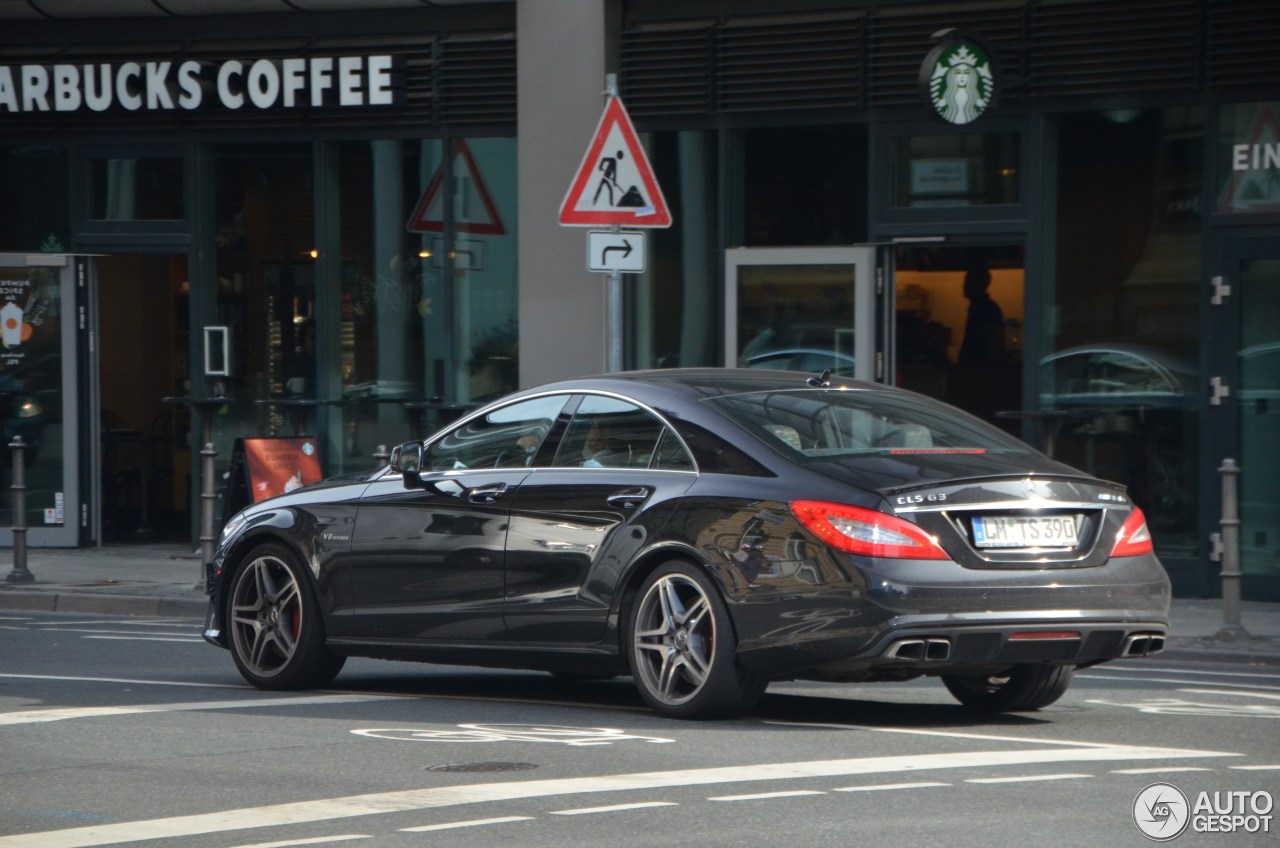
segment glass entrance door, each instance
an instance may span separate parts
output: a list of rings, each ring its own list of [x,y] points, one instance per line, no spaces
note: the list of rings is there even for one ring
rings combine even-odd
[[[191,430],[188,408],[164,402],[164,397],[189,395],[189,305],[190,293],[187,254],[120,254],[98,257],[90,313],[97,330],[97,368],[90,373],[97,378],[90,415],[96,418],[99,479],[97,509],[93,510],[96,539],[105,545],[149,540],[186,541],[190,536],[190,490],[195,469],[188,435]]]
[[[76,387],[77,334],[76,323],[76,273],[85,274],[89,260],[55,254],[0,254],[0,419],[3,429],[0,445],[0,547],[13,545],[14,506],[12,489],[15,451],[10,447],[17,437],[22,437],[25,490],[24,516],[29,547],[71,547],[80,542],[80,481],[77,437],[79,420]]]
[[[892,325],[887,319],[883,282],[887,274],[877,272],[877,262],[892,259],[876,246],[739,249],[726,250],[725,364],[730,367],[764,368],[818,373],[829,368],[833,374],[871,381],[885,381],[885,363],[892,361]]]
[[[1280,600],[1280,477],[1275,470],[1276,457],[1280,454],[1280,243],[1274,237],[1231,240],[1226,249],[1226,280],[1238,313],[1236,342],[1231,346],[1235,361],[1227,365],[1230,394],[1220,400],[1234,415],[1234,454],[1242,470],[1239,481],[1240,533],[1240,556],[1244,597],[1256,600]]]

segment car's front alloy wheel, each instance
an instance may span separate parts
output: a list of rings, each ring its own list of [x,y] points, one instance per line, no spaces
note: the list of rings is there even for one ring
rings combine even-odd
[[[323,628],[310,587],[290,551],[277,544],[266,544],[254,550],[235,574],[231,586],[228,613],[232,655],[243,677],[255,686],[266,689],[303,689],[326,685],[337,675],[346,659],[325,649]]]
[[[960,703],[972,709],[988,712],[1006,712],[1033,711],[1054,703],[1067,691],[1073,679],[1074,665],[1018,665],[994,675],[942,675],[942,682]]]
[[[724,718],[750,710],[762,694],[766,685],[743,671],[736,658],[736,641],[726,609],[710,579],[696,567],[678,560],[662,565],[647,578],[632,609],[629,627],[632,672],[642,697],[656,711],[667,716],[685,718]]]

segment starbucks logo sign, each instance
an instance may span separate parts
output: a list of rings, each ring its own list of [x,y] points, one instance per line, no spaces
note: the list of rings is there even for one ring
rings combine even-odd
[[[992,104],[996,91],[996,84],[994,64],[988,51],[975,37],[951,29],[935,35],[942,40],[927,56],[921,68],[919,80],[921,93],[931,112],[944,121],[957,126],[971,123],[981,116]]]

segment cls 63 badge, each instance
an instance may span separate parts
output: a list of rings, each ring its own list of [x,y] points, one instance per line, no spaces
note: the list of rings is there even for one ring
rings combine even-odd
[[[946,493],[933,493],[929,494],[921,494],[900,496],[896,498],[897,505],[912,505],[930,502],[941,502],[946,501],[947,497]]]

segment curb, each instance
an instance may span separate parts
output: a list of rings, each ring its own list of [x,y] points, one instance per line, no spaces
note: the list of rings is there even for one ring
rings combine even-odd
[[[0,610],[12,611],[105,614],[136,616],[185,617],[203,618],[209,602],[202,595],[200,599],[162,598],[141,596],[76,593],[12,593],[0,592]]]

